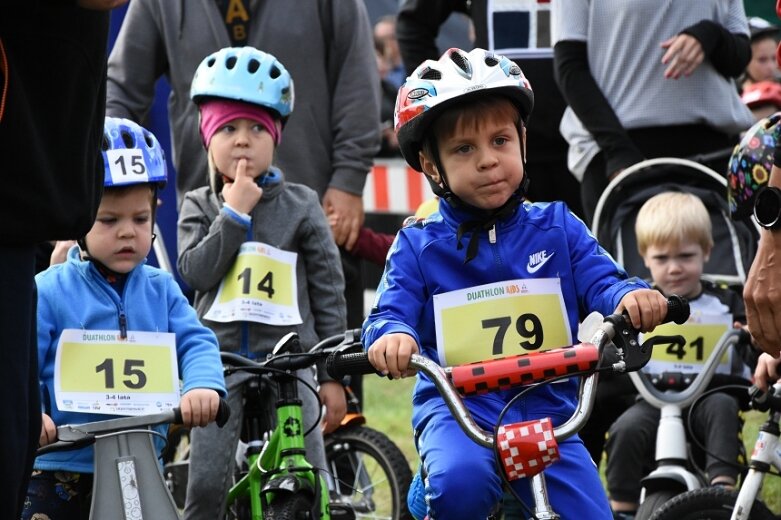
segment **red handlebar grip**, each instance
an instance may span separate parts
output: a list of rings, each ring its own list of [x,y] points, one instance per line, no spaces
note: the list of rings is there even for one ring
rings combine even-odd
[[[486,393],[539,382],[559,376],[580,372],[594,370],[597,364],[599,355],[597,347],[590,344],[580,344],[578,345],[540,352],[520,355],[473,363],[458,366],[450,368],[450,377],[457,390],[464,396]]]

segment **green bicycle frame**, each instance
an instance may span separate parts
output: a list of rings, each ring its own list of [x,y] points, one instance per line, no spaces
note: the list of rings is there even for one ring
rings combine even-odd
[[[321,520],[330,520],[329,497],[325,480],[314,469],[305,457],[304,428],[301,403],[297,396],[277,406],[277,425],[260,452],[248,455],[249,472],[228,491],[228,506],[240,498],[248,495],[252,520],[263,520],[263,504],[273,502],[275,493],[273,487],[263,488],[273,479],[285,476],[291,476],[312,490],[316,489],[319,478]],[[291,386],[296,389],[295,380],[291,382],[280,381],[280,387]],[[288,493],[291,491],[286,489],[281,492]]]

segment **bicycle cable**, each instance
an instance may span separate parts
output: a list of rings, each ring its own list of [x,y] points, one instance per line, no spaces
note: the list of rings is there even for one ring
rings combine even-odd
[[[525,501],[517,494],[503,469],[503,464],[500,458],[498,446],[498,430],[502,425],[504,417],[509,411],[516,401],[523,397],[529,392],[544,385],[553,383],[580,376],[586,376],[607,371],[614,372],[611,366],[599,367],[595,369],[569,373],[562,375],[537,383],[529,385],[520,390],[516,395],[511,398],[501,411],[493,428],[494,432],[493,441],[493,453],[496,464],[499,470],[498,472],[504,484],[504,486],[517,501],[526,514],[530,515],[529,520],[539,520]]]
[[[319,404],[317,407],[318,411],[318,415],[316,420],[310,428],[305,430],[304,437],[312,432],[315,428],[319,426],[323,417],[323,409],[322,402],[316,389],[305,380],[293,372],[283,369],[272,367],[264,366],[263,363],[252,362],[256,364],[247,366],[237,366],[229,365],[223,370],[226,375],[241,371],[248,372],[253,372],[260,376],[266,373],[274,373],[284,375],[293,378],[305,386],[308,391],[312,393]],[[311,353],[290,353],[281,355],[274,359],[278,359],[284,357],[294,357],[311,356]]]

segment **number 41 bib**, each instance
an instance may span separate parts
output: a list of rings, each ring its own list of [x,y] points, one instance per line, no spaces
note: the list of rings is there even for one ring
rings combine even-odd
[[[301,324],[302,320],[299,312],[296,270],[297,254],[279,249],[259,242],[245,242],[241,246],[235,262],[222,281],[212,306],[204,317],[209,320],[221,322],[250,321],[281,326]]]

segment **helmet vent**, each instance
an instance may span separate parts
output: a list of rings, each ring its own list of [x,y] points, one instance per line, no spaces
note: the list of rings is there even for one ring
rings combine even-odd
[[[443,77],[440,71],[429,67],[420,74],[419,77],[420,79],[431,80],[439,80]]]
[[[144,134],[144,138],[147,148],[151,149],[155,147],[155,143],[152,137],[149,133],[145,132]]]
[[[108,136],[104,133],[102,141],[101,146],[102,151],[106,151],[110,149],[110,141]]]
[[[211,57],[207,62],[207,66],[210,67],[211,67],[215,64],[216,60],[214,57]]]
[[[521,71],[520,67],[516,64],[513,64],[510,68],[509,70],[509,74],[513,76],[519,76],[521,75]]]
[[[130,149],[135,147],[135,140],[132,135],[128,132],[124,130],[123,129],[120,133],[121,137],[126,148]]]
[[[270,68],[269,73],[269,77],[273,79],[274,79],[278,78],[281,74],[281,72],[279,68],[275,65],[274,65]]]
[[[484,61],[487,66],[492,67],[498,64],[499,60],[493,55],[486,55],[486,56]]]
[[[460,52],[456,51],[451,51],[449,55],[450,58],[453,62],[467,78],[471,78],[472,73],[471,66],[467,58],[463,56]]]
[[[247,69],[249,73],[253,74],[254,73],[258,70],[260,66],[260,62],[254,58],[249,61]]]
[[[232,56],[226,59],[226,68],[230,70],[233,69],[236,63],[237,59],[235,56]]]

